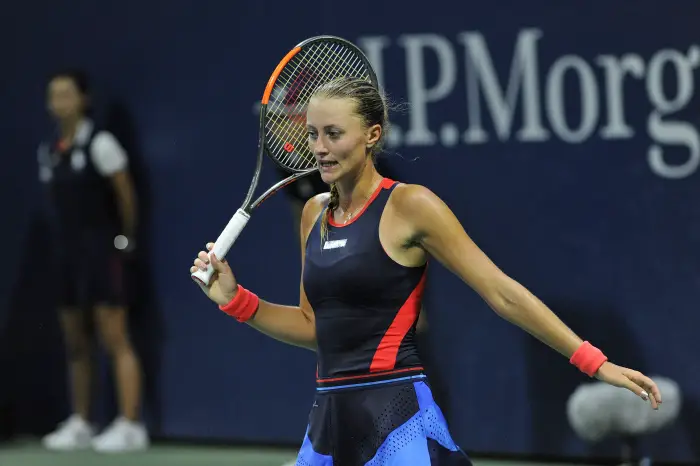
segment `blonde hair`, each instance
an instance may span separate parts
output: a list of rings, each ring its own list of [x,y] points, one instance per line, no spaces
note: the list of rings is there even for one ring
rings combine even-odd
[[[368,127],[378,124],[382,127],[381,139],[367,152],[374,162],[376,154],[381,151],[382,146],[389,128],[388,109],[384,96],[380,92],[372,83],[364,79],[349,77],[342,77],[328,82],[316,89],[312,97],[343,99],[352,99],[355,103],[355,113],[360,116],[365,126]],[[330,201],[322,213],[321,234],[321,243],[327,239],[329,218],[339,205],[339,192],[336,184],[332,183],[330,187]]]

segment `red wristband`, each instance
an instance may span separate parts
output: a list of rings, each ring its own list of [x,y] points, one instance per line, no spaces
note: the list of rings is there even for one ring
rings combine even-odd
[[[575,351],[570,360],[570,363],[576,366],[577,368],[591,377],[593,377],[598,370],[608,359],[602,352],[602,351],[592,345],[588,341],[584,341],[579,348]]]
[[[224,306],[219,306],[220,310],[233,317],[239,322],[243,323],[250,319],[254,315],[258,308],[259,304],[259,300],[258,296],[239,285],[238,286],[238,291],[232,300]]]

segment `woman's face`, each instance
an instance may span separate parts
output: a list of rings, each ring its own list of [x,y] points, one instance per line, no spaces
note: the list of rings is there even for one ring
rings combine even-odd
[[[86,98],[81,92],[72,78],[68,77],[56,77],[48,84],[47,99],[48,109],[52,116],[58,120],[64,120],[77,119],[82,117],[84,111]]]
[[[309,146],[316,158],[322,180],[329,185],[348,175],[352,176],[367,162],[367,146],[376,142],[378,136],[376,128],[369,129],[365,127],[362,119],[356,112],[356,103],[350,99],[330,98],[312,98],[307,109],[307,128],[309,136]]]

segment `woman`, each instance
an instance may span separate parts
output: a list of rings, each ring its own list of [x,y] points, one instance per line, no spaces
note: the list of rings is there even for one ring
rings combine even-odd
[[[428,256],[432,256],[477,291],[499,315],[527,331],[562,354],[583,371],[613,385],[627,388],[657,407],[661,396],[653,381],[637,371],[614,365],[598,350],[580,339],[526,289],[500,271],[473,243],[449,208],[436,196],[423,186],[399,184],[382,177],[375,169],[374,156],[383,141],[388,124],[385,101],[370,83],[357,79],[338,79],[318,89],[309,103],[307,114],[309,145],[315,155],[323,181],[331,186],[330,193],[316,196],[305,204],[301,224],[303,254],[299,307],[284,306],[264,301],[238,284],[227,262],[201,251],[190,270],[205,269],[210,260],[217,274],[204,291],[223,311],[278,340],[318,351],[317,391],[306,436],[297,460],[299,465],[334,464],[400,464],[405,465],[470,464],[468,458],[453,442],[445,421],[430,392],[416,351],[415,330],[421,303]]]
[[[69,450],[93,447],[99,451],[121,452],[145,449],[149,443],[146,429],[139,420],[139,411],[141,383],[140,363],[128,336],[126,301],[123,288],[123,254],[133,249],[133,236],[136,224],[136,200],[125,151],[112,134],[98,128],[89,117],[89,87],[85,75],[79,71],[64,71],[51,76],[48,86],[48,110],[58,126],[56,137],[41,145],[39,151],[39,175],[47,190],[52,220],[57,270],[59,315],[68,355],[73,414],[42,441],[48,449]],[[89,423],[90,393],[93,371],[88,317],[94,317],[101,341],[113,363],[121,415],[98,437]]]

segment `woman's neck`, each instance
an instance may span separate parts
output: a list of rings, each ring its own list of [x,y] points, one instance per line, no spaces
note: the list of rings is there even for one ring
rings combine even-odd
[[[61,140],[69,143],[73,141],[79,125],[83,118],[78,117],[59,121],[59,128]]]
[[[373,193],[382,177],[377,171],[373,163],[369,161],[356,176],[346,181],[337,183],[337,187],[339,196],[339,206],[343,212],[351,211],[362,206]]]

